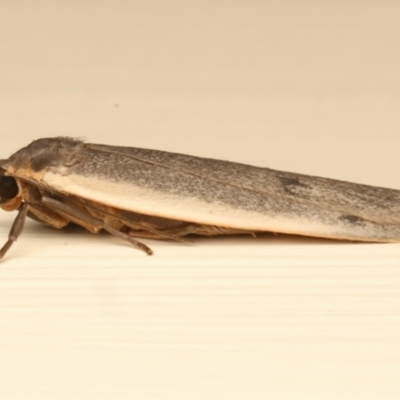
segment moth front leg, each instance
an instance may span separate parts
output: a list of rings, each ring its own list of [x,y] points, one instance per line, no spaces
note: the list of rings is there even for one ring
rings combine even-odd
[[[71,202],[65,201],[63,202],[43,195],[41,202],[63,216],[64,218],[81,226],[93,233],[97,233],[103,229],[113,235],[121,238],[127,241],[136,247],[144,251],[149,255],[153,254],[152,250],[147,246],[127,234],[112,227],[100,219],[92,216],[88,212]]]
[[[67,225],[69,221],[67,220],[57,213],[40,204],[33,204],[25,202],[20,206],[18,214],[14,221],[10,230],[8,240],[5,244],[0,250],[0,259],[2,259],[12,245],[18,238],[22,232],[26,218],[27,216],[38,221],[46,224],[52,227],[60,229]]]
[[[18,214],[14,221],[10,230],[8,241],[5,244],[0,250],[0,259],[2,259],[9,249],[13,243],[17,240],[21,233],[23,229],[24,224],[28,211],[28,206],[26,203],[22,203],[22,205],[20,206]]]

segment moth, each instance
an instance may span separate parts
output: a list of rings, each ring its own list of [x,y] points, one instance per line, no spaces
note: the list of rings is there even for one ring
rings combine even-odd
[[[193,234],[207,236],[264,232],[284,233],[353,241],[384,242],[400,242],[400,190],[390,189],[280,171],[236,163],[148,149],[123,147],[86,143],[78,139],[63,137],[38,139],[8,158],[0,161],[0,206],[7,211],[18,210],[7,241],[0,251],[1,259],[21,233],[27,216],[51,226],[60,229],[73,222],[94,233],[104,230],[129,242],[151,256],[153,250],[135,238],[184,240],[185,236]]]

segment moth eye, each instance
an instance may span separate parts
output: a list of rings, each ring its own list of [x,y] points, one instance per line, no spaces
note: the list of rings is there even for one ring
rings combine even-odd
[[[4,176],[0,178],[0,197],[1,201],[3,201],[11,199],[17,196],[19,190],[18,187],[16,180],[12,177],[6,176]]]

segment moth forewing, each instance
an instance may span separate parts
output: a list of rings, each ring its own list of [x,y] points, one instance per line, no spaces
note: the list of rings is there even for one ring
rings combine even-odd
[[[178,239],[189,234],[212,235],[269,231],[357,241],[388,242],[400,241],[400,191],[280,171],[223,161],[152,150],[91,144],[72,138],[59,137],[37,140],[0,163],[0,206],[7,210],[19,209],[19,213],[11,231],[9,240],[0,253],[2,257],[22,230],[23,222],[26,215],[60,229],[72,221],[94,233],[105,230],[126,240],[150,254],[151,250],[133,237],[147,237],[163,239]]]

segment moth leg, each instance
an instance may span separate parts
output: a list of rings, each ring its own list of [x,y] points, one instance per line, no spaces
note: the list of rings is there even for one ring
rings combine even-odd
[[[69,220],[77,224],[82,226],[93,233],[97,233],[103,229],[113,235],[121,238],[127,241],[136,247],[144,251],[149,255],[153,254],[152,250],[147,246],[127,234],[120,231],[110,226],[103,221],[92,216],[83,210],[52,198],[46,196],[42,197],[42,202],[50,208],[56,211]]]
[[[178,234],[177,236],[174,232],[171,233],[169,230],[152,228],[138,224],[134,224],[129,221],[121,220],[124,225],[128,228],[127,234],[132,237],[133,236],[144,238],[155,239],[167,240],[171,240],[183,243],[191,243],[190,239],[182,238],[183,235]]]
[[[34,204],[29,204],[29,208],[28,217],[57,229],[61,229],[67,225],[69,221],[63,217],[59,214],[45,207]]]
[[[8,240],[2,248],[1,247],[0,254],[0,259],[2,259],[9,249],[13,243],[17,240],[21,233],[23,229],[24,224],[28,211],[28,205],[25,203],[23,203],[19,210],[18,214],[13,223],[9,233],[9,237]]]
[[[238,229],[221,227],[217,226],[210,225],[206,225],[190,223],[184,226],[165,230],[166,234],[179,237],[188,235],[209,236],[227,235],[242,234],[249,234],[255,237],[255,233],[251,231]]]
[[[103,228],[103,229],[113,235],[121,238],[128,241],[136,247],[142,250],[148,254],[148,255],[152,255],[153,253],[152,249],[143,243],[137,240],[128,234],[117,230],[114,228],[105,224],[104,223]]]

